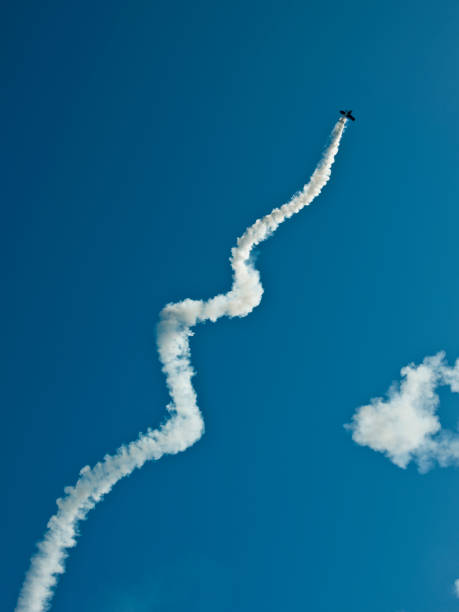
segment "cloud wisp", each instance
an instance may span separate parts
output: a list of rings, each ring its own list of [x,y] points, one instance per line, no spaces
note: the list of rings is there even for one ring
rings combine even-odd
[[[411,364],[401,369],[401,385],[393,384],[388,390],[387,399],[375,398],[370,403],[357,409],[350,424],[344,426],[350,430],[354,441],[361,445],[369,447],[386,455],[396,465],[404,469],[412,461],[417,463],[420,472],[425,472],[436,463],[443,467],[459,461],[459,433],[442,429],[437,412],[439,404],[438,387],[446,385],[454,392],[459,392],[459,359],[452,368],[446,362],[444,353],[440,352],[434,356],[426,357],[420,365]]]
[[[170,417],[159,428],[140,435],[137,440],[122,446],[112,455],[108,455],[93,467],[84,466],[75,485],[64,489],[65,496],[57,500],[58,511],[49,520],[44,538],[38,543],[38,552],[33,556],[19,596],[16,612],[42,612],[48,609],[58,577],[65,571],[65,561],[69,549],[76,545],[79,522],[85,519],[88,513],[112,488],[118,481],[144,465],[147,461],[183,451],[196,442],[203,435],[204,425],[192,384],[193,370],[190,359],[189,337],[193,334],[192,328],[198,323],[210,320],[214,322],[221,317],[245,317],[261,302],[263,291],[258,271],[254,267],[251,257],[253,249],[272,234],[279,225],[313,201],[330,179],[331,170],[347,120],[341,117],[332,131],[331,140],[309,182],[287,203],[258,220],[246,230],[232,250],[230,262],[233,272],[233,285],[228,293],[218,295],[206,301],[186,299],[178,303],[166,305],[161,313],[157,333],[158,351],[171,399],[167,409]]]

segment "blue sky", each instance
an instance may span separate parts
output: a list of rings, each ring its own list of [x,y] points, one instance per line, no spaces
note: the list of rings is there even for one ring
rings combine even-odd
[[[330,184],[315,203],[285,225],[259,249],[257,262],[265,289],[263,303],[249,317],[199,326],[192,341],[195,383],[206,424],[206,436],[187,452],[150,464],[119,484],[81,527],[81,537],[55,595],[53,611],[122,612],[345,609],[355,612],[449,612],[459,606],[451,585],[459,575],[459,473],[453,467],[420,475],[413,466],[403,471],[369,449],[357,446],[342,426],[370,398],[384,393],[403,365],[444,348],[451,362],[459,355],[459,289],[456,282],[459,179],[457,171],[458,46],[459,5],[447,0],[434,7],[428,2],[293,2],[102,3],[15,3],[3,9],[4,134],[2,355],[3,467],[1,590],[2,609],[13,609],[29,560],[64,487],[74,483],[82,465],[91,464],[163,419],[168,398],[155,349],[155,323],[163,304],[188,297],[207,298],[230,288],[228,257],[237,237],[254,220],[285,201],[308,180],[341,107],[353,107],[358,120],[347,129]],[[457,399],[442,394],[441,419],[452,428],[457,420]]]

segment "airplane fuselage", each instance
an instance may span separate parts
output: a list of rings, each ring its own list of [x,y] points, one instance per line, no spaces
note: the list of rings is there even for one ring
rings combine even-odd
[[[341,114],[345,117],[352,120],[353,121],[355,121],[355,117],[352,116],[352,110],[346,110],[348,111],[342,110],[340,110],[340,114]]]

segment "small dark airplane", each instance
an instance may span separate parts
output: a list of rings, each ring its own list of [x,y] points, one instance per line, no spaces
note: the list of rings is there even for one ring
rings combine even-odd
[[[340,110],[340,114],[341,114],[347,118],[353,120],[351,121],[355,121],[355,117],[352,116],[352,110],[344,111],[345,110]]]

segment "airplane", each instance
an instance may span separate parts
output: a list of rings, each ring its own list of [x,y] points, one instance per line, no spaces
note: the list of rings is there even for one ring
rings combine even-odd
[[[344,115],[347,118],[353,120],[351,121],[355,121],[355,117],[352,116],[352,110],[344,111],[345,110],[340,110],[340,114]]]

